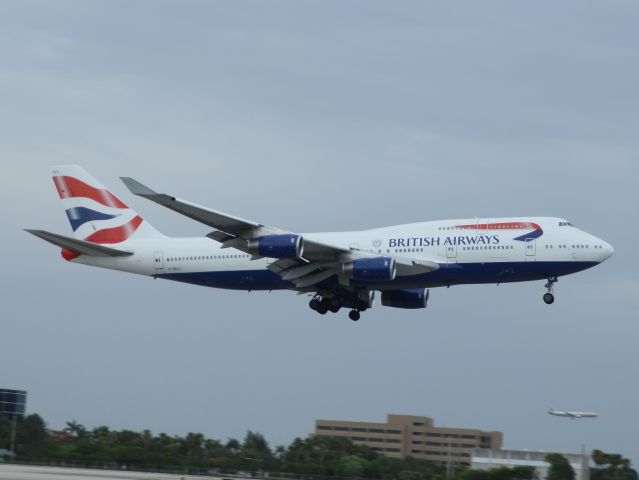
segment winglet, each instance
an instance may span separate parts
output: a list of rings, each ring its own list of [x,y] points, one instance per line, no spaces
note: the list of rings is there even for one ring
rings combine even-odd
[[[134,179],[130,177],[120,177],[121,180],[130,191],[132,193],[135,195],[144,197],[155,196],[159,194]]]

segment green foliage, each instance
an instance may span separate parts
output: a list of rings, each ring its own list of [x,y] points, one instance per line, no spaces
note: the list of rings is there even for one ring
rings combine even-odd
[[[536,477],[536,472],[534,467],[530,466],[516,466],[514,467],[502,467],[489,470],[465,470],[458,475],[457,480],[534,480]]]
[[[21,455],[36,456],[44,454],[48,449],[50,441],[44,420],[38,414],[32,414],[27,416],[21,421],[18,422],[16,433],[16,453]]]
[[[592,458],[597,467],[591,470],[591,480],[637,480],[638,476],[636,471],[632,469],[630,460],[618,454],[605,453],[599,450],[593,450],[592,454]]]
[[[347,455],[340,459],[337,465],[337,472],[340,477],[352,477],[359,478],[363,477],[367,469],[368,461],[356,455]]]
[[[0,449],[9,449],[10,445],[11,428],[12,428],[10,419],[3,415],[0,415]]]
[[[556,453],[551,453],[545,456],[545,461],[549,463],[550,467],[547,475],[546,480],[575,480],[575,474],[574,470],[568,461],[563,455]]]
[[[19,448],[17,453],[24,458],[45,458],[133,466],[138,465],[148,467],[216,469],[219,473],[238,471],[265,471],[348,478],[366,478],[374,480],[445,480],[445,468],[432,462],[410,458],[405,459],[385,457],[366,447],[353,444],[349,439],[318,436],[311,436],[305,439],[297,438],[288,446],[279,446],[272,450],[264,436],[257,432],[248,431],[242,442],[231,438],[225,443],[191,432],[182,437],[163,434],[155,435],[147,430],[136,432],[128,430],[115,431],[103,426],[88,429],[75,420],[68,422],[64,430],[71,434],[70,438],[53,442],[47,433],[44,422],[39,416],[33,414],[20,423],[18,430]],[[0,435],[10,431],[10,424],[0,418]],[[467,477],[460,480],[504,480],[504,478],[475,478],[469,473]],[[524,476],[512,476],[505,480],[533,480]]]

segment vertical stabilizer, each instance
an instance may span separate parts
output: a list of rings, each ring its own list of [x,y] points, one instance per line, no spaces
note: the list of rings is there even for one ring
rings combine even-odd
[[[131,239],[157,238],[164,236],[109,191],[81,167],[76,165],[56,166],[52,168],[53,180],[74,234],[75,238],[97,244],[118,244]]]

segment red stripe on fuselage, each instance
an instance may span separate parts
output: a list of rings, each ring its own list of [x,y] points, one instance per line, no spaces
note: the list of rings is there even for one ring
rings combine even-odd
[[[502,223],[491,223],[487,224],[485,223],[481,223],[470,225],[459,225],[454,228],[468,229],[491,230],[536,230],[542,230],[538,224],[530,222],[504,222]]]
[[[88,198],[108,207],[124,209],[128,208],[125,204],[107,190],[95,188],[75,178],[66,176],[54,176],[53,180],[60,197],[61,198],[78,198],[76,197]]]

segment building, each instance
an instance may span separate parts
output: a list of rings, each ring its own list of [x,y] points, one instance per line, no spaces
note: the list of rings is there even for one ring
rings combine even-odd
[[[528,466],[535,467],[539,480],[546,479],[550,465],[545,460],[546,455],[553,452],[547,452],[523,450],[500,450],[478,449],[473,453],[471,468],[481,470],[488,470],[501,467]],[[574,470],[576,480],[589,480],[589,457],[584,453],[580,454],[572,453],[561,453],[568,461]]]
[[[435,427],[433,419],[426,417],[388,414],[386,423],[340,421],[334,420],[316,420],[315,435],[348,438],[355,444],[366,446],[387,456],[402,458],[410,456],[440,463],[454,463],[471,466],[472,453],[476,448],[500,449],[502,445],[502,432],[487,432],[475,429]]]
[[[25,414],[27,393],[26,391],[9,389],[0,389],[0,413],[11,419],[15,419],[19,420],[23,419]]]

